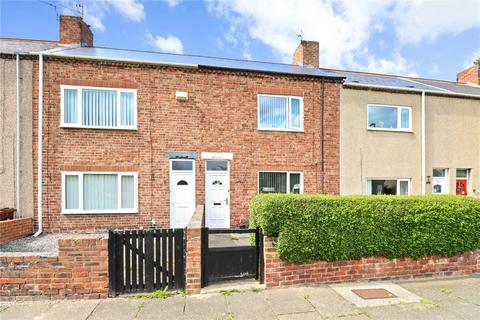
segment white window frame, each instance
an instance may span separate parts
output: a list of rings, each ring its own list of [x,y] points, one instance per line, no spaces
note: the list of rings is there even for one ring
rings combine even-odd
[[[125,130],[137,130],[137,89],[114,88],[104,87],[79,86],[69,85],[60,85],[61,94],[60,119],[60,127],[67,128],[75,128],[98,129]],[[117,126],[114,127],[110,126],[93,126],[83,125],[82,110],[82,89],[105,90],[116,91],[117,96],[116,99],[116,110]],[[64,123],[64,91],[67,89],[77,90],[77,123]],[[133,126],[120,125],[121,117],[121,93],[133,93],[134,105]]]
[[[61,173],[62,177],[62,186],[61,190],[62,194],[62,214],[101,214],[134,213],[138,213],[138,172],[106,172],[72,171],[67,171]],[[117,209],[101,210],[83,210],[83,178],[85,174],[105,174],[103,175],[113,174],[117,175],[117,188],[118,198]],[[77,175],[79,183],[79,209],[66,209],[66,201],[65,196],[66,190],[65,185],[65,177],[69,175]],[[134,208],[122,209],[121,206],[122,197],[121,196],[121,180],[122,176],[134,176]]]
[[[381,104],[369,103],[371,104],[367,104],[367,129],[371,131],[382,131],[403,132],[413,132],[412,125],[412,107],[408,106],[389,105]],[[397,128],[391,129],[393,128],[382,128],[370,127],[369,124],[369,108],[372,107],[377,107],[392,108],[397,109]],[[401,113],[402,109],[405,109],[409,111],[409,128],[401,128]]]
[[[297,96],[282,95],[262,94],[257,94],[257,130],[262,131],[275,131],[298,132],[304,132],[304,106],[303,97]],[[287,128],[266,128],[261,126],[260,117],[260,97],[276,97],[287,98]],[[291,98],[295,99],[299,99],[300,103],[300,128],[295,128],[291,127],[292,118],[291,115]]]
[[[257,172],[257,194],[260,194],[259,190],[260,188],[260,181],[259,177],[260,173],[286,173],[287,175],[286,183],[287,185],[287,189],[286,187],[287,193],[285,194],[290,194],[290,175],[291,173],[296,174],[300,174],[300,194],[304,194],[304,185],[303,172],[301,171],[294,171],[274,170],[260,170],[258,171]]]
[[[367,178],[366,183],[365,195],[376,195],[374,194],[369,194],[367,193],[369,180],[370,181],[379,180],[395,180],[397,181],[396,186],[397,193],[396,194],[398,197],[400,190],[400,182],[406,181],[408,184],[408,194],[406,195],[411,195],[411,191],[412,185],[411,187],[412,181],[411,183],[411,178],[382,178],[377,177],[373,178]]]

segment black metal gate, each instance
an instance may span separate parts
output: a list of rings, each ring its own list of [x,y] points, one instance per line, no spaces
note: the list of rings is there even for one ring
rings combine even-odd
[[[167,287],[171,289],[183,289],[185,283],[184,274],[184,258],[185,254],[184,245],[184,229],[155,229],[153,230],[143,230],[109,231],[109,285],[111,293],[145,292],[163,289]]]
[[[254,278],[263,284],[263,241],[260,241],[263,237],[259,228],[255,229],[213,229],[203,228],[201,240],[202,246],[202,287],[207,286],[209,282],[245,278]],[[213,247],[209,246],[209,235],[214,234],[247,234],[255,234],[254,244],[249,245],[233,246]]]

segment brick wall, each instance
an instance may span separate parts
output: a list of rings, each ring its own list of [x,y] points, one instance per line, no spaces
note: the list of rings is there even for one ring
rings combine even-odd
[[[185,272],[186,282],[186,286],[185,288],[188,293],[198,293],[201,289],[201,231],[204,220],[204,206],[198,205],[187,227],[186,246]]]
[[[33,227],[32,218],[18,218],[20,219],[15,219],[0,221],[0,245],[10,241],[29,235],[33,233]]]
[[[321,82],[319,78],[263,74],[250,72],[239,72],[131,64],[60,59],[46,57],[44,67],[44,103],[43,172],[44,190],[43,201],[44,227],[47,232],[74,230],[96,231],[111,228],[129,228],[146,227],[153,218],[159,227],[169,227],[169,160],[166,156],[167,151],[233,152],[233,159],[230,163],[230,222],[233,227],[248,219],[248,203],[258,190],[258,170],[292,170],[304,172],[304,193],[321,193]],[[61,172],[66,170],[121,171],[127,166],[138,172],[139,190],[139,214],[62,215],[61,210]],[[107,130],[60,128],[60,85],[66,83],[110,87],[129,87],[138,89],[138,130]],[[304,97],[304,132],[257,131],[257,95],[261,93],[300,95]],[[325,192],[332,194],[339,194],[339,83],[325,82]],[[195,162],[196,182],[196,204],[205,203],[205,161],[198,158]],[[34,164],[37,160],[37,111],[34,110]],[[177,90],[189,92],[189,101],[179,102],[174,98]],[[34,89],[34,109],[37,109],[38,88]],[[35,73],[34,84],[39,79]]]
[[[10,300],[35,296],[54,298],[106,298],[108,294],[108,240],[104,237],[91,235],[82,237],[77,235],[71,238],[59,240],[59,251],[57,256],[43,256],[23,255],[13,256],[5,253],[0,256],[0,300]]]
[[[312,66],[318,68],[319,66],[319,42],[315,41],[310,41],[302,40],[299,45],[295,51],[293,55],[293,63],[299,65]]]
[[[81,17],[75,16],[69,16],[61,15],[60,18],[60,25],[59,23],[60,31],[59,42],[63,44],[81,44],[85,46],[92,47],[93,45],[93,34],[90,29],[89,25],[84,22]]]
[[[457,74],[457,81],[459,82],[480,85],[480,65],[475,65],[473,66],[468,68]]]
[[[358,260],[331,262],[320,261],[311,263],[297,264],[282,261],[278,256],[273,243],[275,238],[265,237],[265,282],[267,287],[309,284],[318,284],[359,281],[374,280],[408,279],[425,277],[444,276],[467,275],[480,272],[480,250],[474,251],[450,257],[442,257],[434,256],[415,259],[408,258],[390,259],[379,257],[371,257]]]

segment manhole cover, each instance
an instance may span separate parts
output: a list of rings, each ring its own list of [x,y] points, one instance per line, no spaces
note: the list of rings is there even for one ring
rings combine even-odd
[[[385,289],[380,288],[378,289],[356,289],[350,290],[354,293],[363,299],[382,299],[393,298],[398,297]]]

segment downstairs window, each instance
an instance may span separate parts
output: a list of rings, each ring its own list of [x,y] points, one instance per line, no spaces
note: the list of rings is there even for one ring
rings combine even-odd
[[[298,172],[259,172],[259,193],[303,193],[303,184],[302,173]]]
[[[387,180],[373,179],[371,180],[367,180],[367,194],[372,195],[410,195],[410,179],[393,179]]]
[[[134,213],[138,212],[137,201],[137,173],[96,173],[66,172],[62,174],[62,213]]]

